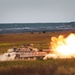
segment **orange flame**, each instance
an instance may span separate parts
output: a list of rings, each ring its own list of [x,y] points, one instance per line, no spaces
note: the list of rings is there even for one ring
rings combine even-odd
[[[72,33],[66,38],[65,39],[63,35],[60,35],[58,38],[54,37],[51,38],[51,44],[50,42],[52,52],[54,53],[52,54],[56,54],[59,58],[68,58],[75,57],[75,34]]]

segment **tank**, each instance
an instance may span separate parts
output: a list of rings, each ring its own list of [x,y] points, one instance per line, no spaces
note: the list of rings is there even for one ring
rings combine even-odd
[[[42,58],[46,56],[45,55],[48,53],[46,52],[40,51],[36,48],[35,48],[30,45],[31,46],[21,46],[21,48],[17,48],[9,49],[8,52],[9,58],[11,56],[10,53],[15,52],[15,55],[14,60],[27,59],[44,59]]]

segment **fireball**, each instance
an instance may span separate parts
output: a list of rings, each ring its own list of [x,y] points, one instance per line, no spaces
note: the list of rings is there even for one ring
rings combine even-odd
[[[52,50],[53,54],[55,54],[60,58],[69,58],[73,57],[74,59],[75,55],[75,34],[71,33],[68,37],[65,38],[63,35],[59,35],[56,39],[56,37],[52,37],[51,40],[50,44],[51,48],[51,52]]]

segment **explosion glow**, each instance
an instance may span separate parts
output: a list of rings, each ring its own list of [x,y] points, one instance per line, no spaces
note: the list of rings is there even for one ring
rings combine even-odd
[[[50,42],[51,49],[54,55],[55,53],[58,57],[59,55],[59,58],[69,58],[74,57],[75,59],[75,34],[72,33],[67,37],[65,39],[63,35],[59,35],[59,37],[58,38],[54,37],[51,38],[51,44]]]

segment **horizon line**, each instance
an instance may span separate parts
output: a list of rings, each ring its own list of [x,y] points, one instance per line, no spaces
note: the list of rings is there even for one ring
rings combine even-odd
[[[66,21],[68,22],[28,22],[30,23],[26,22],[15,22],[17,23],[13,22],[5,22],[7,23],[3,22],[5,23],[0,23],[1,24],[31,24],[42,23],[70,23],[75,22],[75,21],[69,21],[71,22]]]

